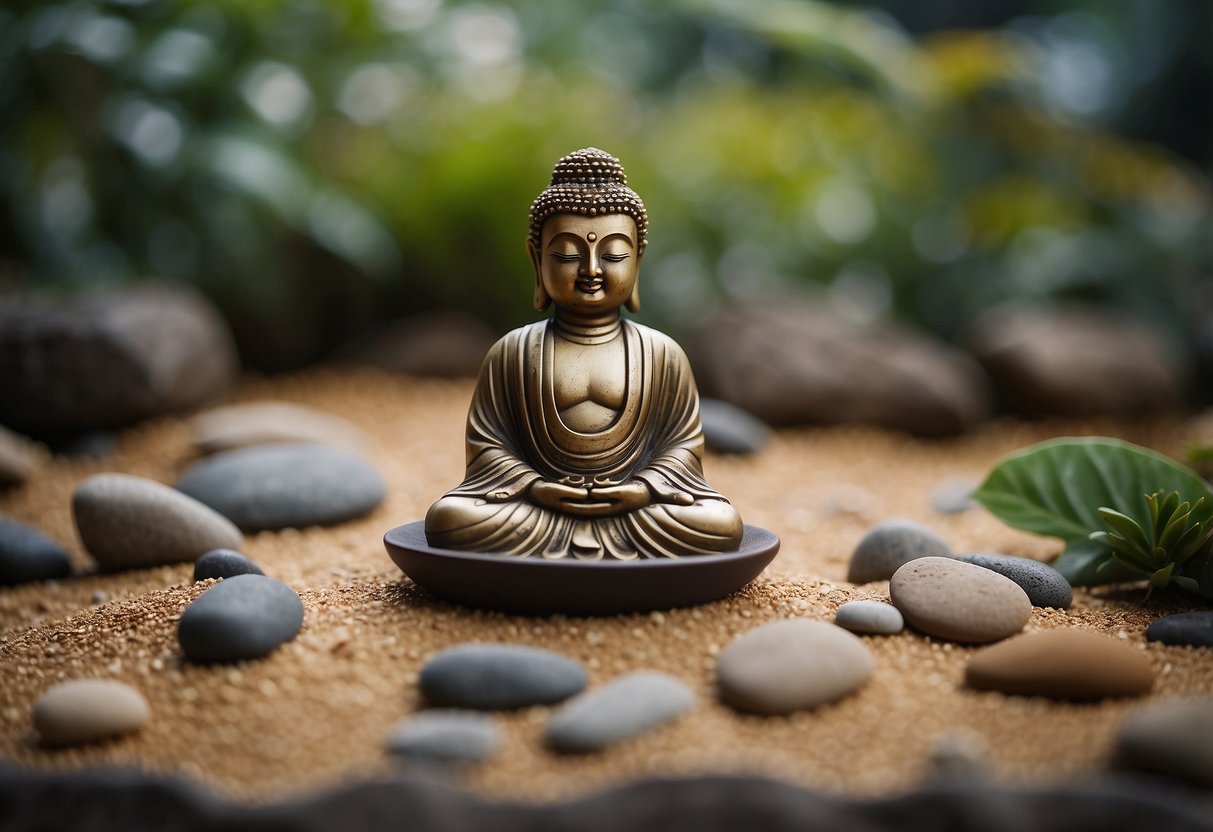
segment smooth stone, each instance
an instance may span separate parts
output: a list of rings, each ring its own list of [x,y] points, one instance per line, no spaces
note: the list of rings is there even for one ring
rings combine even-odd
[[[1130,713],[1118,731],[1115,742],[1115,755],[1118,762],[1125,767],[1157,774],[1213,789],[1213,698],[1204,697],[1151,702]]]
[[[1206,647],[1213,647],[1213,611],[1199,611],[1168,615],[1161,617],[1151,624],[1146,631],[1146,640],[1158,642],[1168,645]]]
[[[1129,418],[1143,414],[1171,412],[1184,401],[1188,384],[1185,358],[1175,349],[1167,335],[1138,316],[1119,314],[1091,304],[1050,304],[1008,303],[993,307],[977,317],[966,337],[969,349],[990,376],[1001,399],[1011,410],[1032,416],[1107,417]]]
[[[193,578],[195,582],[208,579],[224,579],[243,574],[263,575],[264,573],[256,564],[238,552],[228,549],[215,549],[204,554],[196,560]]]
[[[793,619],[769,623],[741,635],[720,652],[715,666],[720,698],[735,709],[746,712],[771,715],[785,714],[835,701],[853,692],[867,682],[875,669],[875,662],[861,640],[844,629],[825,622],[802,619]]]
[[[857,323],[839,314],[832,304],[785,300],[778,304],[735,304],[707,321],[684,341],[702,394],[733,403],[770,425],[859,423],[874,424],[919,434],[942,435],[963,431],[988,417],[992,404],[988,378],[973,359],[932,337],[885,321]]]
[[[955,556],[957,560],[991,570],[1012,580],[1024,590],[1033,606],[1067,609],[1071,606],[1073,593],[1070,583],[1059,571],[1047,564],[1028,558],[989,553],[968,553]]]
[[[1067,628],[1047,630],[1023,635],[975,653],[966,668],[966,685],[978,689],[1001,691],[1005,693],[1075,699],[1137,696],[1149,693],[1154,681],[1153,665],[1144,653],[1116,639],[1095,632]]]
[[[501,744],[501,734],[493,719],[485,714],[465,711],[449,710],[445,711],[427,711],[416,714],[395,727],[389,735],[387,746],[389,752],[409,762],[426,763],[468,763],[481,761],[493,755]]]
[[[300,630],[304,616],[304,607],[298,594],[286,584],[263,575],[245,574],[227,578],[204,592],[186,608],[178,623],[178,640],[188,659],[197,662],[226,662],[258,658],[268,654],[280,645],[293,639]]]
[[[20,485],[27,481],[40,466],[42,461],[33,441],[0,425],[0,489]]]
[[[416,376],[457,377],[476,378],[486,354],[500,335],[485,322],[465,312],[457,310],[438,310],[400,318],[366,335],[356,338],[339,349],[333,357],[337,362],[374,367],[388,372]]]
[[[1001,640],[1019,632],[1031,617],[1032,605],[1025,592],[1013,581],[993,571],[949,558],[929,557],[913,560],[899,568],[890,581],[890,599],[912,627],[930,636],[966,643],[987,643]]]
[[[880,523],[867,532],[857,545],[851,556],[847,578],[848,582],[860,584],[889,579],[904,564],[914,559],[926,557],[952,557],[952,552],[948,544],[933,531],[913,521],[896,519]]]
[[[989,746],[982,735],[966,730],[956,730],[942,734],[933,740],[929,757],[929,761],[932,777],[939,780],[957,782],[979,780],[990,775]]]
[[[35,704],[33,712],[33,724],[42,742],[48,745],[70,745],[97,741],[137,731],[145,725],[150,717],[150,710],[147,702],[141,693],[129,685],[115,680],[95,679],[83,679],[61,683],[44,693]]]
[[[7,298],[0,306],[0,356],[0,422],[29,435],[48,438],[123,426],[149,417],[191,409],[223,395],[238,379],[239,361],[231,331],[213,304],[197,291],[181,284],[146,282],[133,288],[103,289],[68,298],[29,295]]]
[[[447,649],[430,658],[422,668],[419,678],[420,689],[427,701],[434,705],[485,710],[504,710],[558,703],[583,690],[589,680],[580,664],[558,653],[529,646],[505,644],[469,643]]]
[[[873,600],[862,599],[845,603],[838,608],[835,615],[835,625],[856,633],[884,635],[891,635],[901,632],[905,626],[902,614],[891,604]]]
[[[200,453],[206,454],[258,445],[297,442],[319,443],[358,451],[365,443],[361,432],[345,419],[310,407],[282,401],[259,401],[210,409],[191,418],[188,423],[193,435],[194,448]]]
[[[965,512],[979,505],[973,496],[980,483],[969,477],[951,477],[938,484],[933,491],[931,497],[931,505],[933,510],[941,514],[957,514]]]
[[[72,508],[75,524],[85,547],[104,570],[128,569],[194,560],[206,552],[218,548],[238,549],[244,542],[242,534],[231,521],[200,502],[165,485],[148,479],[122,474],[108,473],[91,476],[78,485],[72,496]]]
[[[636,736],[675,719],[696,706],[696,697],[684,683],[671,675],[655,671],[636,671],[616,678],[601,686],[578,696],[561,707],[549,720],[544,735],[545,743],[555,750],[568,753],[588,753]]]
[[[71,573],[71,564],[69,555],[60,545],[36,529],[0,516],[0,585],[8,586],[33,581],[63,578]]]
[[[379,505],[385,497],[386,487],[378,472],[360,457],[347,451],[316,444],[291,443],[250,447],[218,453],[195,464],[174,484],[177,489],[220,512],[246,531],[333,524],[364,515]]]
[[[772,433],[770,428],[759,419],[739,407],[724,401],[705,397],[700,399],[700,415],[706,446],[713,451],[720,453],[746,455],[759,452],[770,440]]]

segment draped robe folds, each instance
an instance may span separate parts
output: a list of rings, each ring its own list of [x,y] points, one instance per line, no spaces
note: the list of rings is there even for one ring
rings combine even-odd
[[[604,558],[668,557],[738,550],[743,526],[734,508],[704,481],[702,471],[703,440],[698,397],[690,367],[680,347],[664,334],[626,320],[621,323],[627,363],[625,403],[609,427],[591,434],[572,430],[563,423],[556,403],[554,360],[555,322],[549,319],[512,331],[494,345],[483,364],[467,421],[467,467],[465,480],[432,507],[426,521],[427,541],[437,547],[521,556]],[[644,480],[653,496],[650,505],[621,514],[592,518],[555,511],[529,502],[525,492],[538,479],[581,487],[627,483],[635,479]],[[662,502],[659,494],[675,491],[692,496],[691,506]]]

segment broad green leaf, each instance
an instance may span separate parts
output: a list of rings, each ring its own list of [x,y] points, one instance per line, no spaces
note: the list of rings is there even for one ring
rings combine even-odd
[[[1068,547],[1054,564],[1075,585],[1133,580],[1134,573],[1119,565],[1094,572],[1110,551],[1105,540],[1088,540],[1089,533],[1105,528],[1098,509],[1107,506],[1129,517],[1144,528],[1154,526],[1145,497],[1159,491],[1177,491],[1186,499],[1213,498],[1207,484],[1193,471],[1157,452],[1115,439],[1096,437],[1055,439],[1026,448],[1006,458],[996,466],[974,496],[987,509],[1013,527],[1063,539]],[[1207,500],[1193,518],[1206,521],[1212,516]]]

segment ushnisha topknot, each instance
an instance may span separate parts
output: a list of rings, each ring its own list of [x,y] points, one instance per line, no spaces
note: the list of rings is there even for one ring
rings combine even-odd
[[[556,162],[550,184],[532,203],[529,218],[531,242],[539,247],[543,223],[551,216],[558,213],[569,213],[587,216],[614,214],[625,214],[631,216],[637,224],[639,250],[643,251],[647,243],[648,214],[640,197],[628,187],[623,166],[617,158],[597,148],[585,148],[566,155]]]

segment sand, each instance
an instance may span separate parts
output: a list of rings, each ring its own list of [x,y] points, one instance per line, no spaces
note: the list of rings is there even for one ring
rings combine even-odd
[[[998,422],[955,440],[924,440],[874,428],[844,427],[781,430],[763,453],[749,458],[708,455],[708,480],[735,502],[746,522],[774,529],[783,539],[782,551],[762,577],[739,595],[702,607],[608,618],[526,618],[468,610],[430,599],[395,568],[380,543],[387,528],[416,519],[463,474],[463,423],[472,383],[321,370],[290,377],[245,382],[236,400],[283,399],[338,412],[370,436],[369,455],[389,483],[389,499],[366,518],[332,527],[257,533],[248,539],[244,553],[300,592],[307,612],[299,638],[262,660],[217,668],[184,663],[174,635],[179,614],[207,585],[191,585],[192,563],[0,589],[0,758],[47,770],[116,763],[196,779],[228,796],[259,801],[283,798],[398,770],[382,749],[390,727],[422,706],[414,683],[427,655],[469,639],[529,644],[561,651],[585,664],[595,685],[631,669],[656,668],[676,675],[697,691],[702,704],[677,723],[595,755],[571,757],[549,753],[538,741],[550,709],[538,708],[497,717],[507,740],[498,756],[457,779],[483,796],[551,801],[650,775],[759,772],[832,792],[874,796],[912,789],[929,773],[931,750],[942,737],[969,732],[985,740],[992,776],[1005,783],[1041,785],[1095,771],[1105,764],[1115,729],[1140,700],[1073,704],[968,690],[962,686],[964,665],[974,649],[910,634],[865,639],[879,665],[871,682],[854,696],[814,711],[774,719],[739,715],[718,702],[713,687],[713,658],[732,638],[765,622],[790,617],[831,620],[838,605],[856,598],[887,598],[887,582],[856,586],[844,582],[849,552],[871,524],[894,517],[912,518],[935,528],[958,551],[986,550],[1047,559],[1059,550],[1058,542],[1013,531],[979,508],[955,516],[934,513],[931,491],[950,476],[980,478],[1001,455],[1048,436],[1084,433],[1116,435],[1177,454],[1200,428],[1179,418],[1143,424]],[[39,526],[70,549],[80,572],[91,568],[71,525],[69,497],[75,483],[94,472],[119,471],[171,482],[192,460],[189,431],[180,419],[164,418],[124,431],[114,454],[103,460],[53,460],[30,484],[0,495],[0,513]],[[1073,610],[1034,610],[1028,631],[1067,625],[1104,632],[1145,652],[1159,673],[1152,699],[1213,691],[1213,661],[1208,650],[1146,644],[1143,631],[1158,615],[1195,608],[1192,602],[1166,593],[1143,605],[1144,589],[1077,591]],[[58,751],[38,746],[29,715],[41,692],[62,680],[88,677],[119,678],[144,692],[154,716],[135,737]]]

